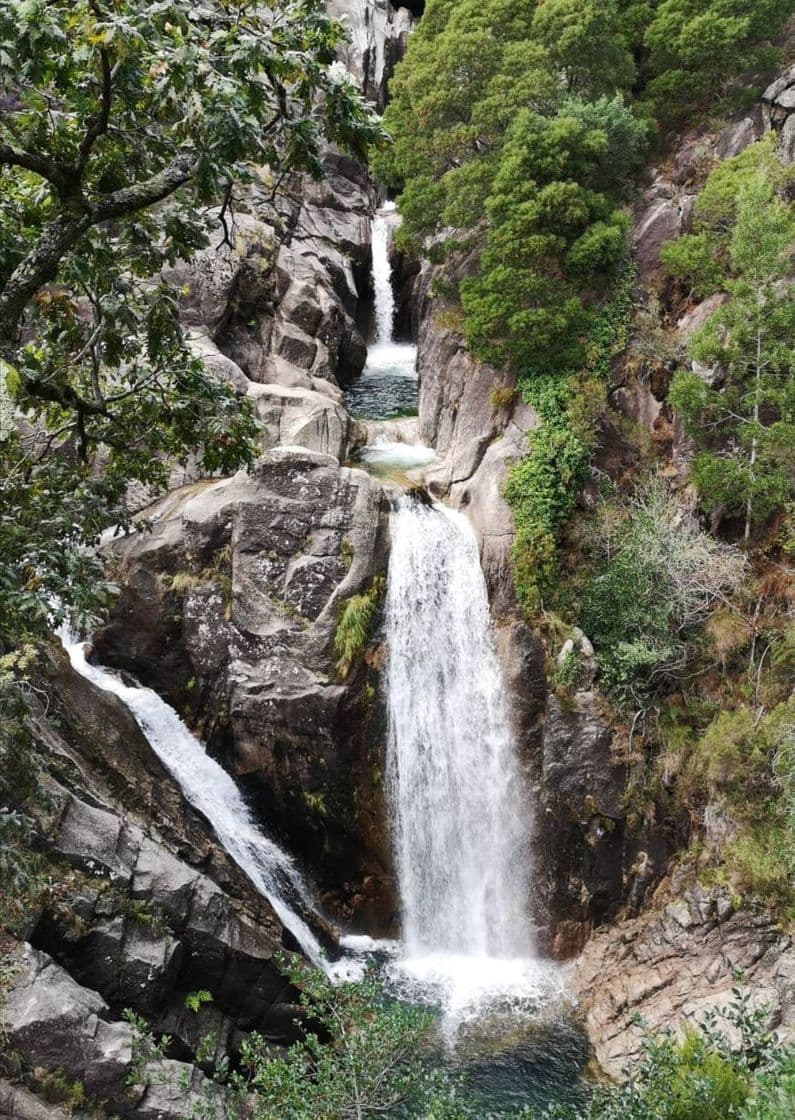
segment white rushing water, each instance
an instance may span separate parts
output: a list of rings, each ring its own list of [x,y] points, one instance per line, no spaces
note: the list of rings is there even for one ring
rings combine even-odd
[[[400,220],[393,202],[387,201],[375,214],[372,225],[372,276],[375,318],[375,338],[368,348],[367,361],[363,371],[352,383],[345,393],[346,407],[356,418],[381,419],[416,411],[417,395],[416,346],[394,341],[395,299],[392,283],[390,248],[394,231]]]
[[[397,219],[395,203],[387,201],[376,213],[372,226],[372,275],[374,294],[376,325],[376,343],[383,345],[392,342],[395,310],[395,302],[392,284],[391,267],[389,253],[393,230]]]
[[[535,961],[530,905],[529,810],[521,771],[511,733],[503,679],[494,647],[486,588],[473,529],[462,514],[404,497],[391,517],[392,544],[386,608],[389,787],[403,920],[403,937],[398,972],[437,993],[449,1012],[465,1016],[491,1001],[536,998],[553,974]]]
[[[312,904],[299,872],[288,855],[262,833],[253,820],[242,796],[231,776],[208,755],[202,743],[192,735],[173,709],[151,689],[125,683],[117,673],[88,663],[83,643],[62,631],[61,638],[75,670],[98,687],[115,695],[126,704],[158,757],[179,785],[187,800],[209,820],[219,841],[257,889],[267,898],[285,928],[291,932],[307,957],[316,965],[328,967],[322,947],[306,922],[295,910],[296,905],[311,913]]]

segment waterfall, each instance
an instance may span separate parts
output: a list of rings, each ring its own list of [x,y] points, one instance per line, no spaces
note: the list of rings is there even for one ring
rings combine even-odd
[[[372,275],[374,295],[376,330],[376,342],[383,345],[392,342],[395,307],[389,251],[390,247],[392,230],[396,217],[396,210],[394,202],[387,202],[377,211],[372,224]]]
[[[529,908],[528,808],[519,764],[510,729],[501,673],[493,643],[487,594],[474,533],[465,517],[456,512],[402,497],[391,519],[392,544],[386,607],[389,784],[403,917],[403,955],[409,960],[435,956],[459,958],[471,972],[474,961],[532,958],[533,942]]]
[[[357,419],[384,420],[416,411],[418,387],[416,364],[416,347],[409,342],[394,342],[395,299],[392,284],[392,272],[389,253],[393,232],[400,220],[393,202],[386,202],[374,215],[371,234],[372,264],[371,270],[374,301],[375,339],[369,346],[365,368],[346,390],[345,401],[348,411]]]
[[[260,831],[253,819],[234,781],[219,764],[209,757],[202,743],[193,736],[174,710],[151,689],[126,683],[114,672],[87,663],[84,645],[62,631],[61,637],[74,669],[99,688],[112,693],[124,702],[132,713],[155,753],[177,782],[187,800],[209,820],[219,841],[257,889],[265,896],[285,928],[291,932],[307,958],[317,965],[328,967],[322,947],[304,919],[296,911],[296,905],[308,913],[312,908],[307,889],[290,857]]]

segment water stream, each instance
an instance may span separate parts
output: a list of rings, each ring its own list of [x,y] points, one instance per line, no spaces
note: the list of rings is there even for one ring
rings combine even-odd
[[[534,1009],[557,988],[556,970],[535,960],[531,903],[530,804],[509,723],[504,681],[494,647],[487,594],[474,533],[464,514],[407,497],[399,500],[391,520],[391,544],[385,628],[388,657],[386,688],[389,725],[388,756],[389,791],[402,912],[402,947],[394,972],[435,995],[456,1023],[499,1005]]]
[[[350,414],[357,419],[380,420],[416,414],[418,390],[416,366],[416,348],[413,344],[394,341],[395,302],[389,251],[394,230],[399,220],[393,202],[386,202],[375,214],[372,229],[372,276],[375,318],[375,337],[369,346],[365,368],[345,391],[345,404]]]
[[[298,911],[311,914],[313,906],[308,890],[291,858],[263,833],[254,821],[232,777],[208,755],[204,746],[187,728],[174,710],[151,689],[126,683],[118,674],[87,662],[85,644],[63,630],[60,635],[74,669],[93,684],[121,699],[131,711],[157,756],[174,778],[188,801],[209,820],[219,841],[261,894],[265,896],[285,928],[290,931],[308,959],[318,966],[326,965],[325,953],[317,938]]]

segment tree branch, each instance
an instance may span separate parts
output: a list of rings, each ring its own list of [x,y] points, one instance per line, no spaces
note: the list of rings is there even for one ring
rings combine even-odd
[[[73,246],[92,223],[91,215],[87,213],[64,212],[45,227],[34,247],[11,275],[0,293],[0,355],[13,364],[16,346],[16,338],[20,321],[29,302],[42,286],[54,279],[59,265],[63,257]]]
[[[84,169],[96,140],[107,131],[111,112],[113,76],[108,51],[101,47],[100,52],[102,82],[101,101],[98,113],[90,122],[80,147],[78,158],[78,168],[80,173]]]
[[[8,143],[0,145],[0,166],[16,166],[32,172],[44,178],[54,186],[60,195],[68,193],[72,183],[70,172],[45,156],[29,152]]]
[[[125,216],[155,204],[168,197],[190,180],[198,164],[198,157],[195,153],[185,152],[176,158],[170,165],[148,180],[114,192],[103,201],[95,205],[92,210],[92,219],[94,224]]]

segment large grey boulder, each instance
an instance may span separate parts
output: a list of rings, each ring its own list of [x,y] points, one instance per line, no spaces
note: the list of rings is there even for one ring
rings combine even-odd
[[[254,412],[261,425],[261,447],[264,453],[278,446],[303,448],[343,461],[348,451],[351,424],[348,415],[343,406],[327,395],[308,388],[297,388],[274,384],[250,384],[248,395],[254,403]]]
[[[307,861],[313,879],[336,894],[335,906],[376,907],[384,929],[393,911],[381,778],[383,741],[378,712],[366,689],[366,665],[339,680],[333,644],[338,619],[348,600],[368,590],[384,568],[388,504],[380,485],[363,471],[343,468],[330,455],[280,446],[257,463],[251,473],[170,494],[148,510],[153,530],[110,543],[109,550],[124,576],[123,592],[107,626],[95,636],[96,651],[103,662],[131,671],[183,711],[248,792],[267,829],[284,839],[289,850]]]
[[[113,1020],[109,1005],[95,992],[76,983],[68,973],[45,954],[24,943],[6,958],[9,980],[0,1014],[0,1022],[8,1048],[21,1052],[30,1065],[52,1071],[60,1069],[69,1080],[81,1081],[89,1095],[110,1104],[118,1113],[133,1120],[180,1120],[193,1116],[200,1101],[213,1101],[220,1107],[224,1093],[199,1071],[178,1062],[146,1062],[138,1077],[130,1075],[141,1044],[129,1023]],[[31,1101],[23,1096],[23,1103],[30,1111]]]

